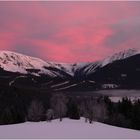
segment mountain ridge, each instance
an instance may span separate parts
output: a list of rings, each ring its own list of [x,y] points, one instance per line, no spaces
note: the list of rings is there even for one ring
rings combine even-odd
[[[52,67],[66,71],[66,72],[72,76],[73,76],[75,71],[78,69],[86,66],[92,64],[99,65],[97,66],[103,67],[110,63],[111,63],[117,60],[121,60],[140,53],[138,50],[134,49],[130,49],[122,51],[121,51],[110,56],[102,60],[93,62],[77,63],[70,64],[66,63],[60,63],[45,61],[39,58],[30,56],[15,52],[11,51],[6,51],[4,50],[0,51],[0,67],[4,69],[5,70],[9,70],[10,68],[10,71],[15,72],[27,73],[26,69],[38,69],[43,73],[47,72],[45,68],[43,67]]]
[[[41,59],[24,55],[22,54],[9,51],[0,51],[0,81],[2,81],[0,86],[2,87],[5,80],[6,85],[11,86],[18,86],[22,87],[24,85],[25,89],[29,86],[36,87],[40,87],[45,90],[46,89],[50,90],[61,91],[61,89],[70,90],[91,90],[103,88],[106,84],[110,85],[114,85],[111,87],[115,88],[120,87],[118,88],[124,87],[128,88],[128,85],[132,84],[131,80],[135,81],[132,83],[138,86],[136,87],[140,87],[140,82],[138,79],[140,75],[139,68],[140,70],[140,52],[134,49],[128,49],[130,50],[125,50],[108,57],[100,61],[83,63],[77,63],[71,64],[63,63],[59,63],[44,61]],[[5,78],[9,76],[11,78]]]

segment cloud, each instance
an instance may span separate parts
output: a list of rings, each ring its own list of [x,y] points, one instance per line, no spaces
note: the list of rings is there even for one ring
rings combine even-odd
[[[35,2],[30,1],[18,2],[20,1],[12,2],[8,2],[0,1],[0,49],[12,50],[30,55],[41,58],[46,60],[53,61],[70,62],[68,63],[76,62],[80,62],[95,61],[103,58],[111,54],[115,51],[119,51],[125,49],[133,47],[139,48],[140,43],[139,42],[140,31],[139,27],[140,23],[140,2],[114,2],[108,1],[110,2],[84,1],[79,2],[77,1],[70,1],[68,2],[64,1],[60,2],[54,1],[44,1],[40,2],[34,1]]]

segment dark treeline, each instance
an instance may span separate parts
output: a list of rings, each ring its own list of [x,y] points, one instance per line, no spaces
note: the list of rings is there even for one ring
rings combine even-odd
[[[105,96],[96,97],[88,96],[67,96],[61,93],[43,93],[44,96],[41,97],[41,93],[39,92],[33,96],[28,95],[25,99],[25,97],[23,93],[15,88],[10,88],[12,89],[2,90],[0,93],[0,123],[1,125],[19,123],[27,121],[39,122],[40,121],[50,121],[53,119],[58,119],[58,117],[61,122],[65,116],[71,119],[80,119],[80,117],[84,117],[85,118],[85,122],[92,123],[95,121],[98,121],[104,123],[121,127],[136,129],[140,130],[140,100],[136,100],[136,101],[132,103],[131,100],[126,97],[123,98],[121,102],[115,103],[110,100],[109,97]]]

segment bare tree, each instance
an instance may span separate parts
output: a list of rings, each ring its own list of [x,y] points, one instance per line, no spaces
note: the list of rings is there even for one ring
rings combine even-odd
[[[35,100],[33,100],[30,105],[28,111],[28,113],[27,120],[32,121],[36,121],[34,122],[41,121],[44,115],[44,107],[42,103],[42,102]]]
[[[90,100],[86,102],[86,108],[85,106],[86,111],[85,112],[85,116],[86,120],[89,120],[89,123],[92,123],[95,118],[95,111],[94,102],[91,98]]]
[[[89,119],[89,123],[92,123],[94,121],[104,121],[107,117],[107,108],[105,103],[101,102],[98,103],[97,100],[90,98],[91,99],[87,99],[83,105],[82,103],[81,110],[82,111],[84,118],[85,116],[85,121],[86,123]]]
[[[54,117],[54,113],[53,109],[48,109],[46,115],[46,117],[47,121],[51,121]]]
[[[102,121],[103,122],[107,117],[107,109],[105,104],[101,103],[97,103],[92,106],[92,107],[94,115],[95,116],[93,116],[95,121]]]
[[[51,107],[54,111],[55,116],[57,119],[57,116],[60,120],[61,122],[62,120],[62,119],[66,114],[67,110],[67,106],[66,103],[67,105],[67,100],[66,96],[65,96],[62,94],[56,94],[52,96],[51,101]]]

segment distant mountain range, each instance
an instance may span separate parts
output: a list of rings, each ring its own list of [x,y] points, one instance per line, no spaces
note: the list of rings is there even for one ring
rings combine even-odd
[[[7,51],[0,51],[0,88],[5,88],[13,86],[19,88],[35,88],[44,90],[55,91],[86,91],[90,90],[109,89],[115,89],[113,88],[120,89],[140,89],[140,52],[134,49],[130,49],[115,54],[100,61],[95,62],[81,63],[69,64],[61,63],[47,62],[40,59],[13,52]]]

